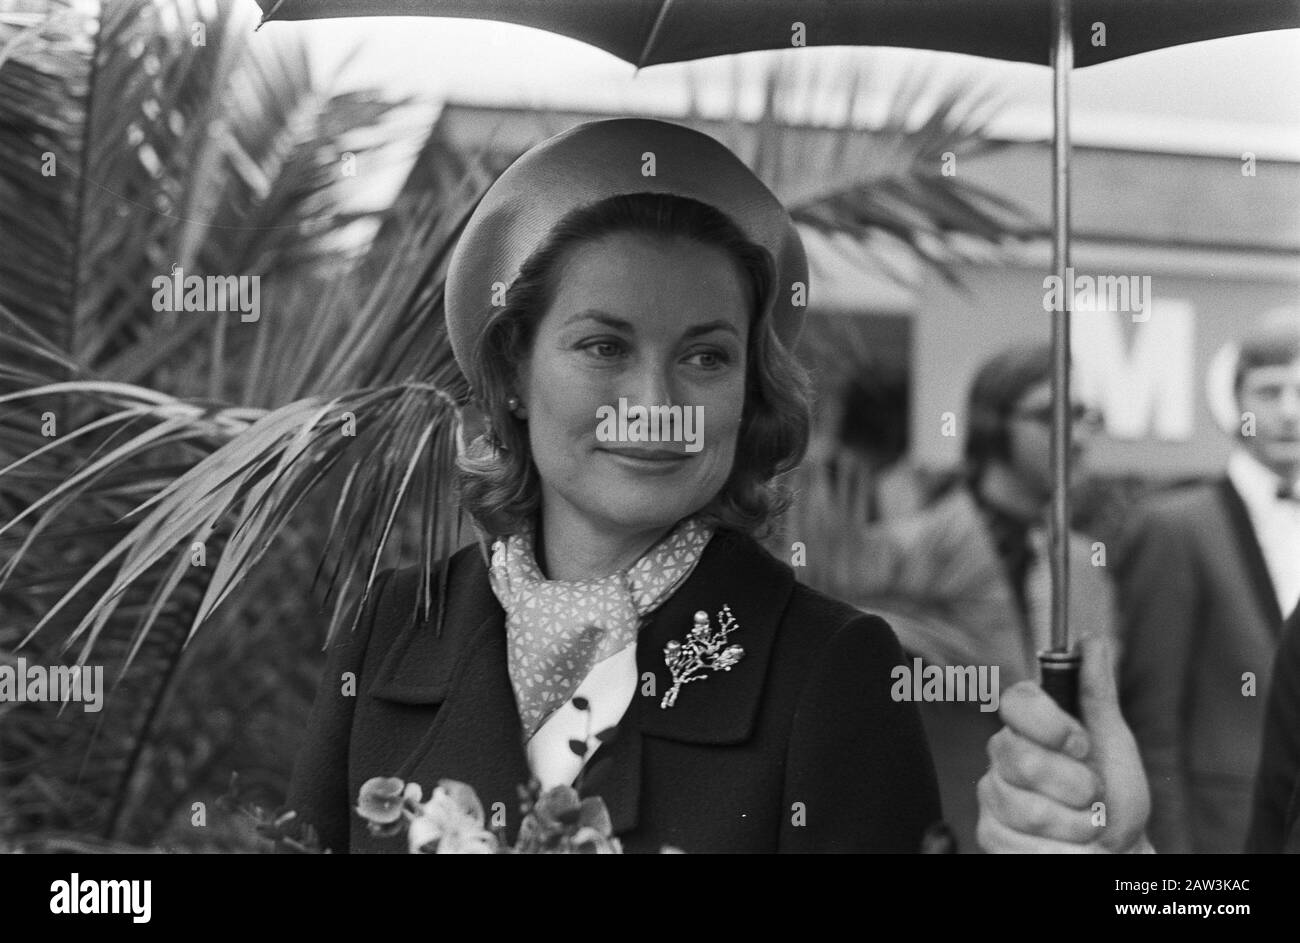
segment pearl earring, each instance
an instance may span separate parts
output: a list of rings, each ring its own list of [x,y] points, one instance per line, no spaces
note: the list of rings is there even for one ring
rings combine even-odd
[[[506,401],[507,409],[512,413],[516,413],[519,409],[521,405],[521,401],[519,397],[515,395],[510,395]]]

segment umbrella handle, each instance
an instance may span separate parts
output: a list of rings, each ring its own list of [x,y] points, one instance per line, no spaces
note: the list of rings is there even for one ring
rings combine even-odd
[[[1051,649],[1039,652],[1039,660],[1041,672],[1041,686],[1058,705],[1077,719],[1081,719],[1079,699],[1079,678],[1081,662],[1081,656],[1077,650],[1059,651]]]

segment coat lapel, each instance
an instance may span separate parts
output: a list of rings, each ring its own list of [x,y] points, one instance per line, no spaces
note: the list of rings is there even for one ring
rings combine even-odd
[[[641,792],[642,737],[639,725],[639,716],[642,706],[640,697],[634,696],[627,710],[617,726],[614,739],[601,745],[587,762],[577,784],[582,796],[601,796],[611,817],[613,833],[617,835],[625,834],[635,828],[639,820]]]
[[[457,553],[448,583],[447,617],[440,637],[433,621],[412,623],[390,649],[380,669],[372,696],[420,710],[427,724],[395,773],[398,777],[421,784],[427,795],[440,779],[459,780],[474,787],[491,821],[495,803],[504,803],[507,831],[513,837],[519,824],[519,790],[530,778],[514,694],[508,674],[504,613],[491,591],[484,561],[474,546]]]
[[[778,562],[749,537],[721,531],[710,541],[689,580],[657,611],[638,637],[638,672],[643,681],[636,700],[641,701],[639,727],[643,734],[687,743],[721,745],[742,743],[750,737],[756,719],[774,638],[794,585],[792,570]],[[744,658],[729,671],[708,672],[703,679],[682,686],[675,705],[664,710],[659,703],[673,682],[664,658],[664,647],[669,640],[685,641],[697,610],[706,612],[715,627],[723,605],[729,606],[738,626],[728,640],[745,648]],[[648,673],[654,676],[653,691],[644,682]]]
[[[408,758],[399,777],[421,783],[427,790],[444,778],[472,784],[491,819],[494,809],[504,808],[507,831],[513,837],[519,824],[519,787],[525,785],[530,777],[514,695],[506,667],[506,643],[503,616],[493,615],[479,623],[457,665],[447,697],[429,727],[427,733]]]
[[[1221,499],[1245,570],[1262,612],[1266,614],[1270,630],[1276,637],[1285,615],[1281,611],[1276,592],[1260,545],[1245,503],[1226,476],[1219,483]]]
[[[639,633],[637,647],[638,689],[612,740],[600,747],[587,764],[581,783],[582,795],[601,795],[610,813],[615,834],[624,834],[637,827],[641,805],[642,759],[644,737],[653,737],[685,743],[721,745],[742,743],[751,736],[758,714],[776,632],[795,584],[792,571],[778,562],[749,537],[725,531],[717,533],[705,549],[691,576],[648,620]],[[662,653],[668,640],[685,640],[698,610],[706,611],[715,626],[722,606],[729,606],[738,626],[729,639],[745,648],[745,657],[729,671],[710,672],[705,679],[684,685],[673,707],[665,709],[659,705],[673,682]]]

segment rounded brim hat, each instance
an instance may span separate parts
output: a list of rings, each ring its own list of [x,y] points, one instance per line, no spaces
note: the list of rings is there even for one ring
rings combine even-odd
[[[534,146],[512,163],[487,191],[472,215],[452,255],[447,278],[445,307],[448,332],[455,358],[473,385],[471,354],[492,307],[504,295],[499,286],[511,286],[526,261],[568,213],[615,195],[645,192],[673,194],[694,199],[725,213],[749,240],[767,251],[774,271],[770,296],[763,301],[765,313],[782,344],[792,347],[802,324],[808,281],[807,257],[792,218],[777,198],[739,158],[713,137],[686,127],[654,119],[624,118],[586,122]]]

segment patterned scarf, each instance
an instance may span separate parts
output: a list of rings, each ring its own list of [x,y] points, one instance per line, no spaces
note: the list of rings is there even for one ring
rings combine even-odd
[[[506,613],[508,667],[526,739],[530,739],[547,718],[571,696],[596,664],[635,642],[641,618],[658,607],[687,579],[712,535],[712,528],[694,518],[686,518],[628,569],[594,580],[545,580],[536,561],[532,526],[493,544],[490,572],[491,587]]]

